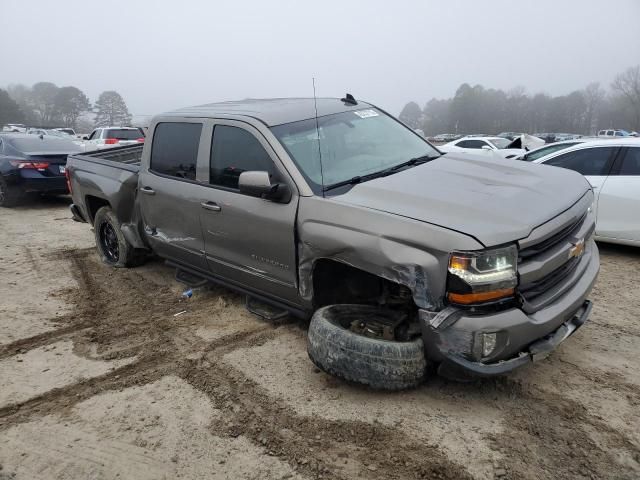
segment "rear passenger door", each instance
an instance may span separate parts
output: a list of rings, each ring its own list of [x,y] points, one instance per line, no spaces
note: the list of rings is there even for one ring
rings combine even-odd
[[[139,176],[138,197],[146,237],[156,253],[165,258],[206,271],[206,261],[204,255],[204,242],[199,218],[202,208],[201,203],[209,189],[206,185],[199,183],[197,177],[197,164],[200,155],[208,156],[208,147],[202,142],[204,126],[204,121],[187,119],[183,121],[162,121],[156,125],[152,134],[150,157],[144,163]]]
[[[277,156],[263,135],[254,127],[244,122],[218,120],[214,125],[212,139],[208,146],[209,158],[209,191],[207,200],[214,208],[201,210],[200,218],[204,234],[206,257],[211,272],[250,289],[256,289],[292,303],[298,303],[296,250],[294,229],[297,206],[297,192],[295,185],[281,165]],[[238,190],[238,178],[243,171],[268,171],[273,183],[279,182],[288,184],[293,194],[289,203],[279,203],[243,194]]]
[[[615,239],[630,240],[640,242],[640,147],[628,147],[621,150],[610,174],[601,190],[598,203],[597,228],[596,232],[598,236]]]

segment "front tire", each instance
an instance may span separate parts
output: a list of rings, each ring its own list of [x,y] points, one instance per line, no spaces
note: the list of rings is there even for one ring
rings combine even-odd
[[[143,257],[125,238],[121,228],[121,224],[109,206],[104,206],[97,211],[94,221],[94,230],[97,249],[101,260],[108,265],[118,268],[124,268],[133,267],[142,263]]]
[[[359,318],[383,315],[380,309],[374,306],[340,304],[321,308],[313,315],[309,328],[307,345],[309,357],[316,366],[328,373],[346,380],[366,385],[376,389],[387,390],[400,390],[418,386],[425,379],[426,363],[422,338],[417,338],[410,341],[401,342],[368,337],[349,330],[350,323]]]

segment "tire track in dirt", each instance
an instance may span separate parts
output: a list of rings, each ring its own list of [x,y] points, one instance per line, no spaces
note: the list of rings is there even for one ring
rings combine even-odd
[[[540,467],[537,478],[559,479],[598,478],[637,479],[640,472],[640,448],[634,442],[593,415],[580,403],[536,386],[525,386],[506,377],[488,382],[484,387],[507,392],[509,397],[518,400],[504,403],[507,412],[504,431],[499,435],[489,436],[496,450],[500,451],[507,460],[507,479],[527,478],[532,462]],[[631,467],[625,470],[621,468],[616,457],[624,456]],[[602,444],[594,442],[591,434],[595,430],[606,443]]]
[[[224,416],[209,427],[214,435],[244,436],[286,462],[302,474],[316,478],[471,478],[465,467],[450,460],[437,445],[424,444],[394,428],[369,421],[337,421],[301,415],[223,360],[224,355],[236,349],[259,345],[278,334],[278,328],[262,322],[249,331],[239,332],[208,342],[194,334],[194,326],[205,322],[217,307],[220,297],[241,308],[241,297],[223,290],[186,304],[181,302],[173,289],[160,285],[134,270],[109,269],[96,260],[92,249],[63,251],[81,288],[63,293],[74,308],[71,313],[55,319],[64,325],[57,330],[12,343],[0,350],[0,358],[11,356],[16,350],[33,348],[65,338],[73,339],[75,352],[83,356],[107,360],[137,356],[136,361],[106,374],[53,390],[22,403],[0,408],[0,432],[14,425],[52,413],[64,413],[78,403],[100,393],[151,383],[167,375],[178,376],[207,395]],[[505,457],[506,478],[531,478],[531,463],[540,463],[538,478],[567,479],[582,476],[589,478],[637,478],[639,454],[637,446],[630,440],[587,411],[584,406],[555,393],[503,378],[478,382],[477,389],[487,400],[506,412],[503,434],[490,438],[491,444]],[[638,398],[638,389],[614,375],[607,379],[607,388],[617,389]],[[613,457],[614,448],[629,458],[635,474],[622,468]],[[171,312],[187,308],[192,312],[189,322],[176,321]],[[580,375],[591,382],[602,382],[595,372],[579,369]],[[591,440],[590,430],[600,431],[603,445]],[[447,392],[464,392],[457,384],[444,384]]]
[[[267,444],[271,454],[285,460],[297,470],[313,477],[330,474],[331,478],[344,478],[341,473],[345,468],[354,473],[365,471],[367,478],[404,478],[408,475],[422,477],[450,479],[470,478],[464,467],[454,464],[435,445],[425,446],[388,427],[361,422],[338,422],[300,416],[221,360],[225,352],[267,341],[277,334],[277,328],[263,322],[259,328],[226,336],[212,342],[206,342],[194,335],[193,328],[177,322],[166,312],[184,307],[168,287],[159,287],[134,271],[111,270],[96,262],[90,251],[65,251],[80,289],[67,294],[75,310],[63,319],[68,325],[59,331],[28,339],[21,343],[23,348],[34,347],[65,334],[74,341],[74,351],[87,355],[94,350],[101,359],[123,358],[136,352],[139,360],[105,374],[50,391],[19,404],[6,406],[0,409],[0,431],[44,415],[65,412],[78,403],[99,393],[153,382],[167,375],[178,376],[205,393],[224,414],[225,421],[211,426],[212,433],[235,437],[242,434],[261,447]],[[196,351],[199,359],[186,359]],[[206,300],[198,309],[206,312]],[[17,345],[5,350],[10,353]],[[215,296],[208,301],[217,302]]]

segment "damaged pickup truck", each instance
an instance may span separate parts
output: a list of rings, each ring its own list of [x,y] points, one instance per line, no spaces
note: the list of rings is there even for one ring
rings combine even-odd
[[[418,135],[379,108],[348,96],[343,99],[277,99],[219,103],[182,109],[153,118],[146,144],[70,156],[66,170],[73,199],[73,218],[93,225],[98,252],[105,263],[117,267],[135,266],[152,252],[176,268],[178,278],[220,283],[280,310],[311,320],[308,333],[308,354],[317,367],[348,380],[390,390],[415,386],[431,371],[457,378],[502,374],[544,357],[585,323],[592,307],[588,297],[599,271],[599,255],[594,240],[593,191],[584,177],[570,170],[459,153],[443,154]]]

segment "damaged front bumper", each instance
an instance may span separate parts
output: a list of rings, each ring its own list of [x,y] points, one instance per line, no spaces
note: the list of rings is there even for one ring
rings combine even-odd
[[[427,358],[433,362],[439,364],[439,372],[445,375],[450,372],[476,376],[490,376],[504,374],[532,362],[545,358],[560,344],[586,322],[593,306],[587,298],[596,280],[599,267],[598,249],[594,249],[586,268],[574,285],[556,301],[533,313],[528,314],[518,307],[498,312],[480,314],[467,310],[449,307],[439,312],[419,311]]]

